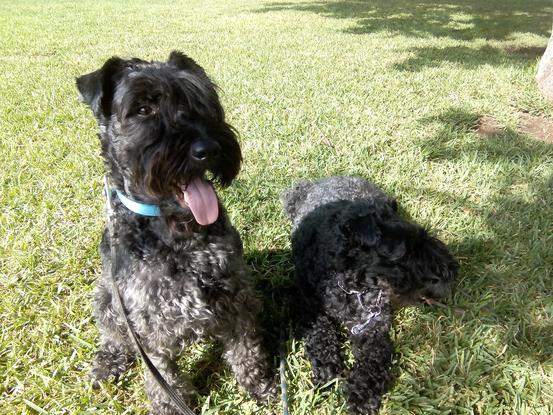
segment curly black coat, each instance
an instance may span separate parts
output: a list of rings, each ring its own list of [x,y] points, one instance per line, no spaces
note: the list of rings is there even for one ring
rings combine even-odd
[[[294,314],[300,334],[304,339],[306,352],[312,364],[314,380],[321,385],[344,373],[344,361],[341,349],[341,325],[346,326],[355,361],[346,379],[346,392],[349,410],[353,413],[376,414],[380,406],[382,397],[391,385],[390,367],[393,349],[389,334],[392,312],[395,307],[420,302],[422,297],[437,298],[448,294],[457,272],[458,265],[443,243],[428,234],[422,227],[398,216],[396,201],[386,195],[373,184],[357,177],[333,177],[314,182],[300,182],[283,195],[284,208],[292,223],[292,244],[298,296],[292,303],[297,305]]]

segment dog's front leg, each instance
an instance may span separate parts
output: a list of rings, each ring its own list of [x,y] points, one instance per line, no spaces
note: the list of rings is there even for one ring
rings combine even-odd
[[[119,311],[114,299],[111,285],[104,273],[104,277],[100,281],[94,296],[94,314],[101,336],[101,341],[100,346],[96,354],[90,376],[96,387],[100,381],[105,380],[111,376],[118,377],[126,370],[135,359],[136,355],[124,321]]]
[[[344,361],[339,334],[339,329],[336,322],[320,310],[320,314],[307,318],[303,326],[301,335],[305,342],[305,351],[312,365],[313,377],[314,382],[320,387],[331,380],[340,376],[344,369]]]
[[[194,388],[189,380],[185,378],[183,374],[179,372],[176,362],[168,355],[156,353],[148,352],[149,357],[167,383],[178,393],[182,396],[188,405],[192,403],[195,392]],[[151,403],[150,415],[180,415],[181,413],[172,402],[169,396],[160,386],[152,374],[146,368],[145,379],[145,385],[146,391]]]
[[[223,357],[231,368],[238,383],[248,391],[255,399],[261,403],[266,403],[277,396],[275,381],[273,377],[268,363],[269,359],[262,345],[262,340],[258,332],[253,315],[246,316],[242,315],[240,319],[230,333],[218,339],[223,343],[224,351]]]
[[[393,351],[392,343],[389,336],[390,322],[390,313],[382,311],[378,316],[372,318],[371,322],[366,324],[371,314],[364,313],[363,317],[357,319],[357,323],[349,328],[349,336],[355,361],[346,381],[346,392],[349,411],[355,414],[373,415],[377,414],[381,404],[382,395],[388,391],[391,383],[391,376],[390,369]]]

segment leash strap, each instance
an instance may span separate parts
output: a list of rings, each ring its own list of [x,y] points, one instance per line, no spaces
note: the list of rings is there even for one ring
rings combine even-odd
[[[160,387],[164,390],[181,413],[185,415],[194,415],[194,413],[186,404],[183,399],[166,381],[143,349],[136,333],[130,324],[126,310],[118,287],[115,278],[116,273],[119,267],[117,254],[114,242],[114,237],[115,233],[114,226],[115,217],[113,208],[111,202],[111,192],[106,175],[104,178],[104,189],[106,201],[106,208],[108,229],[110,240],[111,264],[110,276],[113,289],[120,313],[123,315],[127,329],[135,343],[137,349],[148,369]]]
[[[279,366],[280,383],[281,393],[282,415],[289,415],[288,387],[286,376],[286,338],[284,332],[284,328],[281,323],[280,334],[279,359],[280,359]]]

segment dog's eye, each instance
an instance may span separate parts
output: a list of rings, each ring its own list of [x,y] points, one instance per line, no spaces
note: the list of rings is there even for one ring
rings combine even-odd
[[[430,280],[431,284],[435,285],[440,283],[441,282],[439,278],[435,277],[432,277]]]
[[[144,116],[150,115],[153,111],[152,107],[147,105],[142,105],[138,110],[138,114]]]

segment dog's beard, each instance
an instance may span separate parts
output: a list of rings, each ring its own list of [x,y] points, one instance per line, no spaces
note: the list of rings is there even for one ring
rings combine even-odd
[[[171,167],[171,163],[159,161],[154,163],[151,167],[144,172],[143,185],[146,194],[151,198],[159,203],[175,203],[183,209],[189,209],[196,222],[200,225],[209,225],[213,223],[218,219],[219,213],[218,199],[212,183],[205,176],[205,171],[200,170],[194,171],[185,167],[181,168],[181,170]],[[176,163],[184,166],[184,162]]]
[[[218,219],[219,213],[219,205],[217,196],[212,182],[216,182],[223,186],[229,185],[238,173],[241,158],[238,144],[232,135],[224,136],[217,141],[221,147],[221,155],[213,162],[200,166],[189,158],[189,143],[185,140],[163,140],[159,143],[148,146],[140,156],[135,159],[132,171],[137,172],[133,179],[139,192],[155,203],[177,206],[183,209],[189,209],[196,222],[200,225],[210,225]],[[131,153],[138,154],[137,150]]]
[[[120,122],[113,124],[111,118],[106,127],[107,137],[103,138],[103,153],[115,182],[137,200],[160,205],[165,213],[181,221],[190,221],[192,215],[198,225],[209,225],[217,221],[219,214],[218,200],[212,183],[216,183],[224,187],[228,186],[238,174],[242,158],[239,144],[234,129],[222,119],[222,108],[219,118],[214,115],[218,112],[216,107],[212,112],[204,114],[196,108],[190,108],[188,116],[176,103],[162,99],[151,105],[156,108],[157,113],[146,117],[140,117],[133,113],[132,108],[135,99],[121,99],[118,107],[113,108]],[[194,156],[194,145],[200,142],[207,142],[217,149],[205,158]],[[143,93],[129,93],[122,96],[142,96]]]

